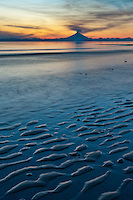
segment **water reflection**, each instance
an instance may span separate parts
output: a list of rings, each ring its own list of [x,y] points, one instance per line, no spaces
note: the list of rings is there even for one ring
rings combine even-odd
[[[31,53],[45,53],[64,52],[84,52],[89,51],[89,52],[101,50],[114,50],[129,49],[133,49],[132,43],[130,42],[92,42],[88,41],[90,42],[0,42],[0,55],[12,54]]]

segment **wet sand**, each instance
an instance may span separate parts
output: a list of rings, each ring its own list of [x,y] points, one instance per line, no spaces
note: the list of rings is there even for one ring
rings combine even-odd
[[[0,194],[0,198],[4,200],[20,199],[31,200],[44,199],[48,200],[55,199],[74,200],[78,199],[103,200],[115,199],[122,200],[132,200],[133,194],[132,188],[133,184],[133,169],[132,165],[133,159],[133,136],[133,85],[132,81],[133,69],[132,53],[126,57],[128,62],[124,62],[123,54],[119,54],[113,57],[113,55],[105,56],[78,58],[72,57],[71,59],[63,58],[60,61],[55,57],[56,62],[50,61],[46,63],[45,58],[41,57],[25,60],[22,58],[19,60],[2,58],[3,88],[3,97],[1,99],[0,146],[0,170],[1,168],[0,183],[1,189]],[[38,59],[39,66],[36,61],[34,64],[34,60]],[[12,63],[9,68],[9,61]],[[9,69],[6,73],[5,69]]]

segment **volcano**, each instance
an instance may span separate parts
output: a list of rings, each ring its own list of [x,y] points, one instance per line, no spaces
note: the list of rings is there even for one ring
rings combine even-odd
[[[79,42],[86,41],[90,41],[90,38],[87,37],[82,34],[81,34],[78,30],[75,34],[70,36],[66,38],[62,38],[50,39],[44,39],[44,41],[68,41]]]
[[[89,39],[89,38],[85,36],[78,31],[77,32],[77,33],[73,35],[66,38],[63,38],[64,40],[69,41],[88,41]]]

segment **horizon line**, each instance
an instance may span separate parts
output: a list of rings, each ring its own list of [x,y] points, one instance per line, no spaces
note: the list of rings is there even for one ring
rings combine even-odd
[[[76,33],[72,35],[65,38],[45,38],[45,39],[34,37],[21,37],[13,38],[15,37],[4,38],[0,38],[0,42],[5,41],[3,42],[9,41],[7,42],[12,41],[67,41],[76,42],[91,41],[133,41],[133,38],[129,37],[120,38],[118,37],[114,38],[114,37],[109,38],[111,37],[102,38],[104,37],[94,38],[85,36],[79,31],[76,32]]]
[[[123,38],[110,38],[106,37],[108,38],[89,38],[85,40],[76,40],[78,41],[74,40],[70,40],[66,38],[49,38],[45,39],[39,38],[11,38],[5,39],[7,38],[3,39],[0,39],[0,42],[7,42],[5,41],[9,42],[12,41],[10,42],[15,41],[62,41],[75,42],[79,42],[94,41],[133,41],[133,38],[129,37]]]

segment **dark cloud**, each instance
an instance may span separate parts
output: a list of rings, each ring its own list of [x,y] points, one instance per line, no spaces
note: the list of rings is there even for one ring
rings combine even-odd
[[[26,35],[18,33],[13,33],[4,31],[0,31],[0,40],[12,40],[16,39],[14,40],[28,39],[34,38],[34,36],[35,35],[31,34]]]
[[[5,25],[5,26],[18,28],[29,29],[42,29],[40,27],[36,26],[28,26],[14,25]]]
[[[82,19],[79,19],[81,18],[77,16],[77,20],[76,17],[72,19],[68,25],[66,25],[68,29],[75,31],[78,31],[84,33],[98,31],[103,31],[112,28],[117,27],[121,27],[133,22],[133,11],[131,10],[125,11],[126,10],[122,11],[115,11],[105,12],[107,11],[88,12],[88,14],[85,13],[82,17]]]
[[[130,18],[130,16],[133,16],[133,10],[123,10],[121,11],[111,11],[105,12],[107,11],[92,12],[90,14],[92,18],[99,19],[104,19],[111,20],[115,19],[115,20],[119,18],[121,18],[122,21],[122,18],[126,18],[124,17]]]
[[[105,26],[98,27],[92,28],[88,28],[76,25],[70,25],[66,26],[71,30],[76,31],[83,33],[92,32],[97,31],[101,31],[116,27],[117,26],[120,24],[116,23],[110,23],[112,24],[108,24]]]
[[[71,25],[67,25],[67,26],[70,30],[77,31],[83,33],[89,32],[88,28],[75,24],[69,24]]]
[[[88,0],[65,0],[65,4],[64,8],[68,10],[68,14],[67,16],[63,15],[66,26],[69,30],[78,31],[83,33],[99,31],[102,31],[117,27],[117,28],[121,28],[123,26],[128,25],[133,22],[133,0],[117,0],[119,1],[113,0],[96,0],[92,1]],[[66,17],[66,22],[65,20]]]

